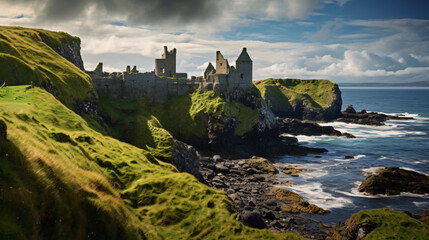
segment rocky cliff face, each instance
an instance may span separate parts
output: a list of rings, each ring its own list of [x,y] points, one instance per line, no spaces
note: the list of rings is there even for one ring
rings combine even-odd
[[[338,85],[326,80],[310,80],[288,79],[268,79],[255,82],[255,86],[260,90],[262,96],[276,116],[284,118],[296,118],[306,120],[321,120],[328,121],[337,118],[341,115],[342,98]]]
[[[191,146],[180,141],[176,140],[175,139],[175,143],[173,155],[171,162],[180,172],[185,172],[189,173],[193,175],[200,181],[204,181],[201,175],[200,170],[200,165],[199,158],[195,149]]]
[[[278,140],[278,132],[276,119],[274,114],[268,107],[265,101],[260,96],[256,89],[252,89],[248,91],[238,90],[229,93],[223,97],[227,103],[237,102],[253,109],[257,109],[257,114],[259,114],[259,118],[255,124],[248,131],[241,135],[237,135],[235,130],[236,130],[238,122],[237,118],[233,114],[227,117],[225,121],[221,121],[213,116],[209,116],[208,127],[208,144],[202,147],[212,153],[216,153],[228,157],[250,157],[254,155],[264,156],[269,155],[269,142]],[[223,126],[219,128],[219,124],[223,124]]]
[[[52,48],[53,50],[73,64],[82,70],[84,70],[83,60],[82,59],[80,51],[81,49],[81,43],[80,39],[76,37],[64,38],[60,39],[59,45],[58,42],[53,42],[48,35],[41,33],[40,32],[40,36],[42,40],[42,41]]]

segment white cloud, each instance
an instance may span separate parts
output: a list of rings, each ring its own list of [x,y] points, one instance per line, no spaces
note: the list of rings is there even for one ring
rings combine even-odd
[[[102,23],[93,19],[74,20],[66,24],[54,23],[34,24],[35,15],[30,8],[22,8],[25,18],[12,18],[20,14],[20,9],[9,12],[7,17],[0,18],[0,25],[16,25],[65,31],[82,38],[82,53],[86,68],[93,69],[99,61],[103,61],[106,70],[113,71],[124,70],[126,65],[136,65],[140,71],[153,71],[153,59],[161,57],[163,45],[177,48],[178,71],[187,72],[191,75],[201,75],[208,62],[215,62],[215,51],[220,50],[231,64],[235,64],[235,60],[243,47],[247,47],[250,55],[254,62],[254,79],[273,77],[324,78],[339,82],[352,81],[398,81],[404,78],[408,80],[426,80],[429,73],[429,43],[426,39],[429,35],[429,20],[404,19],[384,20],[359,20],[347,21],[336,19],[327,23],[317,32],[312,35],[320,39],[326,38],[329,34],[350,42],[334,44],[323,44],[316,42],[299,43],[285,42],[268,42],[260,40],[240,40],[236,41],[224,40],[219,32],[208,33],[204,31],[188,31],[176,32],[162,28],[119,26]],[[263,18],[268,15],[278,18],[298,18],[306,16],[321,6],[321,1],[269,1],[271,2],[234,0],[233,9],[242,6],[240,10],[225,12],[226,22],[231,22],[244,15]],[[364,31],[343,35],[336,34],[346,25],[364,29]],[[257,37],[259,33],[249,33],[249,35]],[[364,38],[355,42],[353,38]],[[0,8],[6,3],[0,1]],[[248,24],[249,19],[240,24]]]

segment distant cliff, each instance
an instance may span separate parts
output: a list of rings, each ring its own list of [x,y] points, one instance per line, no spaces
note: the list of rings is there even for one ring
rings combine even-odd
[[[341,93],[337,84],[333,83],[328,80],[310,80],[288,79],[265,79],[267,80],[255,81],[254,84],[260,91],[262,96],[276,116],[283,117],[296,118],[308,120],[331,120],[341,116],[341,108],[342,104]]]

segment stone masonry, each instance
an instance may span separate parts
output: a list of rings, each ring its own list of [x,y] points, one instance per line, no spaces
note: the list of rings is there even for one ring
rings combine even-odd
[[[99,63],[93,71],[87,71],[93,82],[96,91],[100,94],[106,94],[113,98],[118,98],[135,99],[162,102],[167,101],[169,95],[183,95],[199,89],[203,91],[208,91],[212,90],[218,93],[233,91],[237,89],[247,89],[253,87],[252,80],[252,67],[253,63],[245,47],[242,51],[236,61],[236,67],[229,65],[228,60],[223,57],[219,50],[216,53],[216,70],[210,62],[203,76],[198,77],[192,76],[189,80],[186,73],[176,73],[176,49],[168,51],[167,47],[164,47],[164,52],[161,59],[155,59],[155,70],[151,72],[139,73],[135,65],[132,70],[128,65],[125,72],[112,72],[114,73],[103,72],[103,64]]]

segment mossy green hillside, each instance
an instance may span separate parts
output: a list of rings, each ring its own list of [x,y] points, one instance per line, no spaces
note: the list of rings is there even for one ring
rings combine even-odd
[[[166,103],[153,102],[124,99],[112,99],[101,94],[99,101],[99,107],[101,114],[105,117],[112,127],[112,133],[114,137],[124,140],[134,145],[144,148],[148,147],[153,148],[163,149],[161,155],[165,158],[169,157],[172,149],[167,147],[171,144],[171,137],[168,132],[179,139],[200,138],[206,138],[209,116],[217,120],[218,127],[222,129],[227,117],[234,116],[238,119],[238,124],[235,130],[236,135],[241,136],[250,131],[254,125],[258,123],[259,119],[259,113],[257,108],[252,108],[235,101],[228,103],[222,98],[216,95],[213,91],[205,92],[195,91],[194,93],[178,96],[170,96]],[[150,130],[150,120],[157,126],[157,132]],[[161,128],[169,130],[164,132]],[[154,137],[150,137],[149,131]]]
[[[52,87],[58,98],[69,108],[73,108],[77,100],[82,101],[89,97],[93,87],[90,77],[80,69],[54,51],[51,47],[56,47],[61,46],[62,42],[71,39],[79,39],[63,32],[55,32],[39,29],[33,29],[18,27],[6,27],[0,26],[0,71],[1,81],[0,85],[6,82],[6,85],[20,85],[32,83],[37,86]],[[44,40],[42,42],[42,35]]]
[[[300,239],[301,237],[291,234],[275,234],[267,230],[251,229],[236,221],[233,206],[225,194],[216,191],[198,182],[192,175],[180,173],[171,165],[157,160],[147,151],[103,135],[91,129],[83,119],[63,105],[51,95],[38,88],[27,89],[27,85],[0,89],[0,119],[6,123],[9,142],[0,141],[0,191],[0,235],[15,239],[156,239]]]
[[[362,210],[352,216],[345,224],[351,226],[359,224],[368,224],[372,229],[364,239],[366,240],[377,239],[425,239],[429,239],[429,225],[411,217],[403,212],[386,208],[380,209]]]
[[[318,109],[327,109],[332,103],[334,99],[333,97],[338,87],[336,84],[328,80],[311,80],[289,79],[270,79],[255,81],[254,84],[260,91],[262,96],[267,103],[275,105],[282,109],[288,110],[292,110],[292,103],[296,100],[304,102],[307,107]]]

